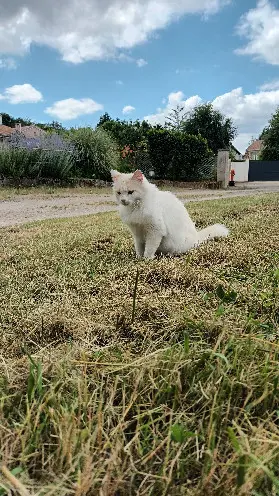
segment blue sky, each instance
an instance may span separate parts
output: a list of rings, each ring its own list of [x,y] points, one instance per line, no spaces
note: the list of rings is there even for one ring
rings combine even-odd
[[[279,104],[279,1],[259,0],[176,0],[172,2],[165,0],[101,0],[59,0],[49,0],[41,5],[35,0],[26,0],[23,7],[14,2],[0,1],[0,111],[42,122],[57,120],[68,126],[95,125],[102,113],[107,112],[113,117],[137,119],[147,118],[151,122],[164,122],[169,111],[179,103],[189,110],[196,104],[206,101],[213,101],[214,106],[233,119],[240,132],[235,143],[243,152],[252,136],[257,136]]]

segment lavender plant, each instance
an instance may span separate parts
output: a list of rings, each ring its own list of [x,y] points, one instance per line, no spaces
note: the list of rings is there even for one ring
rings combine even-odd
[[[10,177],[19,179],[24,177],[35,178],[43,177],[45,178],[66,179],[72,175],[74,163],[73,146],[69,140],[63,138],[56,133],[48,134],[42,137],[32,138],[26,138],[22,133],[14,133],[11,137],[7,146],[0,151],[0,174],[6,177]]]

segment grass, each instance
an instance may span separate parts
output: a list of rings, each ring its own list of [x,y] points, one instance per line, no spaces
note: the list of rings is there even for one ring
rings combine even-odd
[[[279,380],[278,361],[279,303],[278,294],[279,272],[279,194],[190,204],[189,211],[200,227],[216,222],[224,222],[231,230],[230,238],[210,243],[182,257],[157,259],[150,262],[135,260],[131,239],[115,213],[81,218],[57,220],[0,230],[0,348],[0,450],[3,466],[0,478],[0,495],[11,494],[10,488],[22,494],[69,496],[121,495],[244,495],[263,496],[279,494]]]

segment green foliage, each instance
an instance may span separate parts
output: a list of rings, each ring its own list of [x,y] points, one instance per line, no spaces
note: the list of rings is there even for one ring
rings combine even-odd
[[[183,180],[213,179],[212,168],[207,167],[206,162],[221,148],[229,147],[236,134],[236,130],[231,120],[226,118],[210,104],[197,106],[189,116],[185,112],[182,106],[178,106],[170,114],[166,121],[165,126],[152,126],[147,122],[113,120],[108,114],[104,114],[97,125],[109,132],[118,143],[121,161],[120,170],[125,173],[140,167],[146,174],[151,169],[155,170],[156,179]],[[132,153],[128,153],[123,157],[122,152],[128,147]]]
[[[279,160],[279,107],[273,115],[269,123],[268,127],[263,130],[261,137],[264,141],[264,147],[261,153],[261,160]]]
[[[7,155],[7,151],[0,158],[0,173],[11,177],[22,178],[25,174],[29,177],[42,177],[65,178],[72,176],[110,180],[110,168],[115,168],[122,172],[130,172],[139,167],[147,176],[150,170],[154,170],[156,179],[163,179],[183,181],[215,179],[215,165],[212,158],[220,148],[228,148],[236,134],[236,130],[231,120],[226,118],[210,104],[204,104],[197,107],[188,115],[183,107],[178,105],[168,116],[164,128],[160,125],[153,126],[146,121],[136,121],[114,120],[106,113],[101,117],[95,130],[91,128],[85,128],[66,130],[60,123],[55,121],[47,124],[37,123],[38,126],[52,134],[68,136],[75,149],[74,154],[59,153],[55,155],[55,151],[45,153],[41,152],[38,159],[37,152],[15,151]],[[31,121],[12,117],[8,114],[2,114],[4,124],[14,127],[15,123],[31,124]]]
[[[26,119],[19,117],[15,118],[6,113],[2,113],[2,124],[10,127],[14,128],[16,123],[20,123],[25,126],[33,124],[32,123],[32,121],[28,118],[24,118]]]
[[[229,148],[231,143],[236,136],[237,131],[231,119],[227,118],[219,111],[215,109],[211,102],[195,107],[188,117],[183,123],[182,128],[187,134],[200,135],[207,140],[208,145],[214,154],[217,154],[219,149]]]
[[[50,123],[37,123],[36,125],[40,128],[48,132],[52,133],[54,132],[61,135],[66,133],[66,128],[63,127],[62,124],[57,121],[53,121]]]
[[[104,129],[100,128],[94,130],[91,128],[72,129],[69,135],[69,137],[75,148],[74,153],[76,164],[76,175],[88,178],[97,178],[103,180],[110,180],[110,170],[113,169],[118,168],[119,162],[119,155],[117,145],[112,137]]]
[[[31,356],[27,353],[30,363],[29,369],[29,373],[27,385],[27,399],[30,404],[33,401],[36,396],[41,398],[43,391],[43,387],[42,368],[42,364],[39,360],[39,362],[35,362]]]
[[[0,151],[0,175],[6,177],[10,177],[15,179],[19,179],[24,177],[28,177],[33,178],[38,177],[40,173],[40,150],[32,150],[32,151],[25,149],[17,148],[11,149],[5,148]]]
[[[171,428],[171,438],[174,442],[179,443],[181,444],[185,442],[188,438],[195,437],[195,433],[192,432],[187,430],[183,425],[179,424],[174,424]]]
[[[167,128],[173,129],[176,130],[182,130],[183,128],[183,124],[186,120],[187,114],[185,111],[184,106],[180,105],[177,105],[175,109],[172,110],[166,119],[165,126]]]
[[[73,155],[66,151],[64,151],[33,149],[32,150],[23,148],[5,148],[0,151],[0,175],[16,179],[21,179],[26,177],[35,179],[40,177],[58,179],[66,179],[71,176],[71,174],[73,167]]]
[[[208,147],[206,140],[200,136],[187,135],[178,131],[174,131],[165,129],[151,129],[148,134],[149,153],[151,162],[156,178],[184,181],[203,179],[203,168],[199,166],[204,164],[204,160],[209,160],[212,155]]]
[[[128,146],[134,150],[136,150],[140,144],[146,137],[148,131],[152,126],[145,121],[141,122],[136,120],[135,122],[116,119],[116,120],[111,119],[108,114],[104,114],[100,119],[97,128],[101,127],[101,128],[110,133],[118,144],[121,151],[125,146]]]

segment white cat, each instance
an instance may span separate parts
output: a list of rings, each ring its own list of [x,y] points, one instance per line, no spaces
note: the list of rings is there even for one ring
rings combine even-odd
[[[167,254],[178,254],[186,252],[211,238],[224,237],[229,234],[228,228],[220,224],[216,224],[197,231],[183,203],[171,192],[161,191],[147,180],[141,171],[137,170],[135,173],[125,174],[112,170],[111,175],[114,183],[113,187],[122,221],[127,224],[133,235],[136,253],[138,257],[153,259],[156,253]]]

